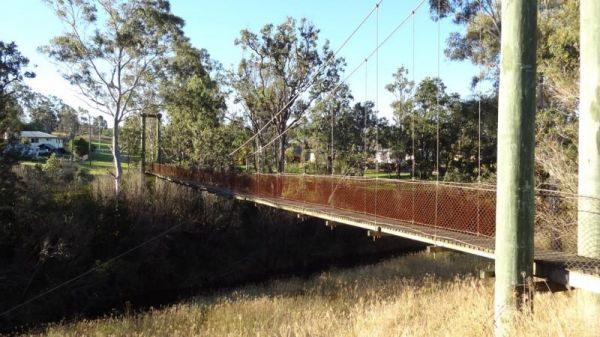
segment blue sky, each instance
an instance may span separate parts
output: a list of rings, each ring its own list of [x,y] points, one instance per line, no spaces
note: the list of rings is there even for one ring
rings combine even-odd
[[[196,47],[207,49],[212,58],[222,63],[226,69],[236,66],[243,54],[241,48],[233,44],[241,29],[259,30],[264,24],[271,23],[277,24],[283,22],[288,15],[297,18],[306,17],[320,29],[320,40],[329,40],[334,51],[375,5],[375,0],[186,0],[171,0],[172,11],[186,21],[184,31]],[[53,37],[61,33],[63,29],[60,22],[42,0],[2,0],[0,9],[5,14],[0,22],[0,40],[16,42],[22,52],[36,67],[37,78],[27,81],[33,89],[43,93],[57,96],[74,106],[87,107],[74,88],[61,78],[56,67],[42,54],[37,51],[38,47],[47,43]],[[361,68],[348,80],[355,99],[375,101],[378,95],[380,115],[388,117],[392,114],[389,105],[394,97],[383,89],[391,80],[392,73],[400,66],[405,65],[412,73],[412,23],[410,19],[379,51],[379,82],[376,81],[375,56],[370,60],[367,69],[367,91],[365,96],[365,69]],[[416,65],[414,72],[417,81],[428,76],[436,76],[438,55],[437,42],[437,24],[430,19],[428,5],[424,4],[417,12],[415,18],[416,44]],[[374,13],[361,29],[339,54],[347,60],[347,73],[359,65],[375,47],[377,21]],[[442,54],[440,74],[450,92],[457,92],[464,96],[470,95],[470,79],[478,70],[468,62],[450,62]],[[379,9],[379,36],[381,42],[416,6],[421,0],[384,0]],[[441,23],[442,50],[449,33],[462,29],[446,19]]]

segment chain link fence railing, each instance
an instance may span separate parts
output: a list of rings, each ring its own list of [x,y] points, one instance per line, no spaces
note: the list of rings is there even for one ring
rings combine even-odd
[[[188,169],[170,165],[151,164],[149,171],[160,176],[176,178],[233,193],[287,200],[324,206],[369,215],[376,219],[388,219],[426,227],[448,230],[482,238],[494,239],[495,231],[496,193],[495,186],[482,183],[456,183],[427,181],[380,179],[350,176],[287,174],[246,174],[197,169]],[[578,202],[584,202],[586,207],[578,216],[587,218],[600,217],[600,200],[556,191],[536,190],[536,202],[535,245],[536,255],[544,256],[569,268],[600,275],[600,260],[577,255],[578,249],[577,232]],[[585,233],[591,237],[584,242],[598,242],[600,233]]]

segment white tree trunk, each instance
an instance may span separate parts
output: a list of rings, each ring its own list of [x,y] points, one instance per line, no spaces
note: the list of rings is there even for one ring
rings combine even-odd
[[[114,174],[115,184],[115,190],[117,197],[120,192],[122,173],[122,168],[120,151],[119,146],[119,123],[115,120],[113,125],[112,150],[113,158],[115,170]]]

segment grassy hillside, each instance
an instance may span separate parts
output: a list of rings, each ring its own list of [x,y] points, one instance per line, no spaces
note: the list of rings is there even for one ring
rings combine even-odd
[[[391,259],[374,265],[344,270],[332,270],[306,279],[294,278],[243,287],[199,297],[189,301],[164,308],[118,317],[113,317],[52,325],[40,334],[51,336],[328,336],[489,336],[493,334],[493,283],[489,280],[478,280],[468,273],[488,265],[487,261],[459,254],[444,253],[435,256],[419,254]],[[586,328],[574,309],[576,300],[575,292],[541,293],[535,296],[535,311],[520,318],[515,326],[515,336],[594,336],[596,332]]]

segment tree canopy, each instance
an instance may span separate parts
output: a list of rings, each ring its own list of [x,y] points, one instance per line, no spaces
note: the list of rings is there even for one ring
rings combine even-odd
[[[149,99],[147,88],[151,88],[158,76],[157,72],[162,60],[171,52],[173,43],[179,39],[182,33],[183,20],[171,13],[169,1],[163,0],[135,0],[131,1],[113,0],[86,0],[76,1],[46,0],[66,27],[65,33],[52,39],[49,45],[42,48],[50,57],[63,65],[63,76],[85,96],[91,105],[113,118],[113,137],[112,148],[115,167],[114,175],[117,193],[122,173],[121,160],[118,133],[120,124],[128,115],[154,108],[161,103]]]
[[[277,170],[283,173],[285,164],[285,151],[288,139],[287,132],[288,127],[295,127],[305,113],[321,95],[331,90],[339,79],[339,74],[344,63],[342,59],[335,58],[326,40],[320,49],[318,45],[319,29],[305,19],[301,19],[298,23],[294,18],[289,18],[277,26],[268,23],[261,29],[259,34],[243,29],[235,43],[250,54],[241,60],[237,70],[231,77],[232,85],[236,92],[237,101],[243,104],[246,116],[253,132],[257,133],[270,123],[270,127],[264,132],[258,133],[254,146],[259,150],[268,143],[271,138],[277,137]]]

